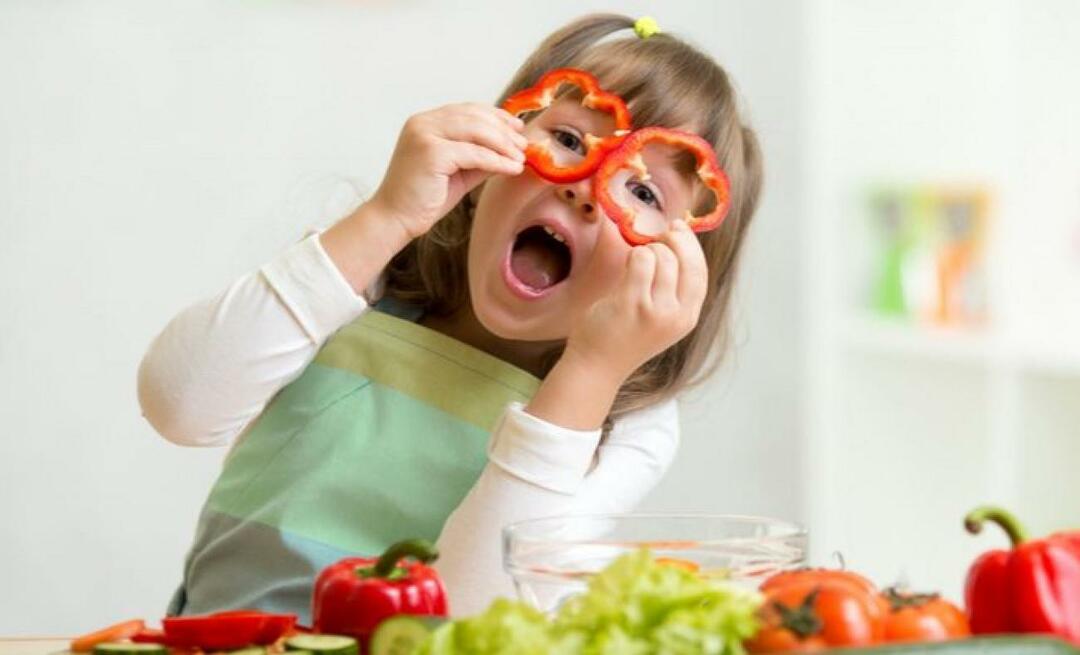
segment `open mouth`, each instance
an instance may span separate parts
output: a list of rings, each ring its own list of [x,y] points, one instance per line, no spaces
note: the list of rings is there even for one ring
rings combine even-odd
[[[564,236],[547,226],[537,225],[524,230],[517,235],[508,258],[507,277],[511,287],[521,295],[532,298],[545,294],[569,276],[572,264],[572,254]]]

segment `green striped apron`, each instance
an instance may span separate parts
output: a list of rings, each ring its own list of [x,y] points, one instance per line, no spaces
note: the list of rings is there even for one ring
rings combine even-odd
[[[398,539],[421,537],[435,541],[447,519],[478,478],[485,464],[489,433],[510,401],[528,402],[540,381],[521,369],[413,321],[377,309],[403,314],[402,304],[382,303],[332,336],[301,376],[280,392],[230,453],[201,513],[193,546],[185,562],[183,581],[169,607],[168,614],[197,614],[246,607],[299,614],[301,624],[310,624],[311,590],[320,569],[347,555],[376,555]]]

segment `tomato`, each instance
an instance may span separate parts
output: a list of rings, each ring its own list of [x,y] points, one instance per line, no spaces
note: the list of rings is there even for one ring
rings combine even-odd
[[[746,645],[754,653],[785,652],[811,652],[827,647],[873,645],[884,640],[886,604],[872,583],[857,574],[844,571],[807,569],[777,574],[765,582],[761,588],[767,599],[762,612],[764,627],[757,637]]]
[[[885,623],[885,633],[887,641],[908,642],[942,641],[970,636],[971,632],[966,614],[955,605],[935,594],[922,594],[902,593],[894,589],[887,589],[882,596],[891,604]]]
[[[750,653],[804,653],[825,651],[829,647],[822,636],[811,636],[804,639],[787,629],[779,627],[765,627],[746,646]]]

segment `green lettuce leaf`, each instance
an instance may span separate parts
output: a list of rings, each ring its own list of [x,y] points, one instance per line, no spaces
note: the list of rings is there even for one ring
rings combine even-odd
[[[417,652],[421,655],[541,655],[743,655],[742,643],[757,631],[756,611],[762,602],[758,594],[727,583],[704,579],[680,567],[658,564],[646,549],[622,556],[591,580],[585,592],[566,601],[553,619],[520,602],[498,598],[484,614],[447,623],[430,636]]]

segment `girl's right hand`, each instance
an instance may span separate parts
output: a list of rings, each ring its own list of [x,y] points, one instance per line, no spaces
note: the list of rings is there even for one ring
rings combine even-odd
[[[523,134],[524,122],[499,108],[474,102],[449,105],[411,116],[404,124],[383,181],[370,200],[382,213],[400,223],[410,240],[423,235],[470,191],[492,174],[519,175],[523,170],[527,141]]]

